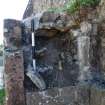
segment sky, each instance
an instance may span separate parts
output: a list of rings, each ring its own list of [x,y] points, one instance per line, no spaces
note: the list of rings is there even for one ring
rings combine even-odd
[[[3,20],[6,19],[14,19],[21,20],[24,12],[29,0],[0,0],[0,44],[4,43],[3,42]]]

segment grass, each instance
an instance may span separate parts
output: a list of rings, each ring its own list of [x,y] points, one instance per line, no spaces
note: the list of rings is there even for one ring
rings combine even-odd
[[[101,0],[69,0],[69,2],[68,3],[63,6],[65,7],[55,8],[49,8],[48,11],[60,13],[58,12],[64,12],[65,11],[71,14],[76,13],[74,12],[79,11],[80,7],[94,7],[98,5],[100,1]]]
[[[0,89],[0,105],[4,105],[5,94],[5,90],[4,89]]]
[[[74,13],[80,9],[80,7],[94,7],[98,5],[100,1],[101,0],[70,0],[68,4],[67,3],[66,8],[67,12],[72,13]]]
[[[74,17],[77,15],[79,15],[80,18],[81,17],[80,14],[81,16],[80,11],[81,10],[87,8],[95,8],[95,7],[99,5],[97,4],[99,4],[101,0],[69,0],[68,3],[66,3],[63,7],[55,8],[49,8],[48,11],[58,13],[66,12],[67,14],[72,15],[73,20],[77,26],[79,26],[81,21],[81,19],[79,18],[78,19]],[[74,14],[77,13],[79,14]]]

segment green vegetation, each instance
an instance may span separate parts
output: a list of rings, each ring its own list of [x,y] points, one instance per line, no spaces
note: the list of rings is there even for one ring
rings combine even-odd
[[[4,105],[5,95],[5,90],[4,89],[0,89],[0,105]]]
[[[80,9],[80,7],[94,7],[99,4],[100,0],[70,0],[68,4],[67,3],[66,8],[67,12],[72,13],[74,13]]]
[[[94,8],[99,4],[100,0],[69,0],[69,2],[68,3],[63,6],[65,7],[55,8],[49,8],[48,11],[57,13],[66,12],[68,14],[72,15],[73,20],[77,26],[79,26],[81,21],[81,15],[80,17],[81,13],[80,15],[81,11],[80,13],[81,10],[85,10],[86,7],[86,9],[89,8]],[[80,18],[76,19],[78,18],[75,18],[75,13],[79,13],[78,14]]]
[[[54,12],[59,12],[57,13],[65,11],[69,13],[74,13],[80,9],[80,7],[94,7],[99,4],[100,0],[68,0],[70,1],[66,4],[65,5],[64,7],[60,8],[50,8],[47,10]]]

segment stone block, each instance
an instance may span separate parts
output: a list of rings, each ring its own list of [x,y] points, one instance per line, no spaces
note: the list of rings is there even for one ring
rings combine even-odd
[[[69,87],[59,88],[55,88],[40,92],[26,93],[26,95],[27,105],[89,105],[89,89],[86,87],[71,86]]]
[[[36,13],[48,10],[50,8],[56,8],[63,7],[65,4],[66,3],[70,0],[33,0],[33,12]],[[29,6],[29,8],[30,8],[30,7]]]
[[[105,105],[105,89],[100,89],[93,87],[91,88],[90,101],[90,105]]]
[[[6,105],[25,105],[25,101],[24,90],[24,72],[23,57],[22,52],[16,52],[12,53],[9,53],[5,55],[5,77],[6,93]]]
[[[11,50],[16,50],[20,48],[22,44],[22,35],[21,37],[22,33],[21,27],[22,23],[20,21],[9,19],[5,20],[4,21],[4,45],[6,49],[6,50],[10,51]]]

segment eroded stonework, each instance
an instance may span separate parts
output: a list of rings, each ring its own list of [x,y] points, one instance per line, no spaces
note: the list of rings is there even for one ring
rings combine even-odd
[[[4,64],[5,68],[5,80],[6,96],[6,105],[25,105],[24,84],[24,68],[23,53],[21,49],[22,45],[21,40],[21,23],[20,21],[12,20],[13,19],[9,20],[8,19],[3,22],[5,22],[4,25],[4,35],[5,41],[4,46],[5,46],[4,50],[5,50],[4,54],[5,58]]]
[[[23,16],[23,18],[26,18],[32,15],[33,14],[39,13],[47,10],[53,8],[57,8],[62,7],[70,0],[29,0],[27,7]]]
[[[105,65],[104,61],[105,57],[104,51],[105,49],[104,42],[104,32],[105,34],[104,27],[105,29],[104,22],[100,25],[98,19],[93,19],[96,17],[97,11],[92,8],[88,8],[85,10],[85,19],[83,14],[80,10],[80,17],[82,17],[79,25],[78,26],[69,14],[63,13],[56,13],[47,11],[43,13],[41,10],[45,10],[52,6],[57,7],[64,5],[64,0],[59,0],[61,1],[55,0],[42,0],[38,1],[33,0],[33,1],[30,0],[24,15],[24,20],[20,21],[10,19],[4,20],[4,35],[5,41],[4,45],[5,49],[5,67],[6,89],[6,97],[7,95],[6,104],[9,105],[105,105],[105,79],[104,75],[105,71]],[[31,46],[32,41],[31,37],[32,33],[32,27],[31,20],[34,19],[35,27],[34,25],[35,45],[35,51],[36,69],[37,71],[43,79],[46,85],[46,90],[40,90],[36,85],[27,75],[28,71],[33,71],[32,44]],[[79,17],[78,15],[74,18],[78,19]],[[36,76],[34,72],[32,72],[34,76]],[[31,15],[34,14],[34,16]]]

